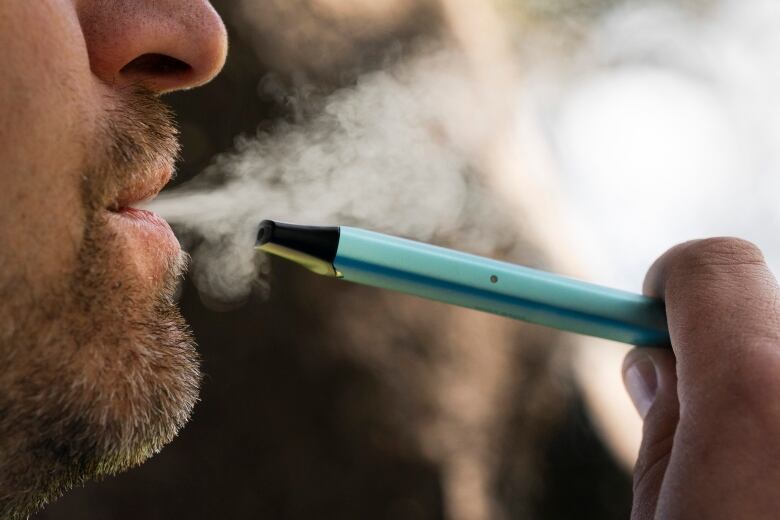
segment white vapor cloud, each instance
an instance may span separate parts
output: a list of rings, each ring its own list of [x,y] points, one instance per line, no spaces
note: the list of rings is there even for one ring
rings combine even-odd
[[[754,241],[763,248],[776,273],[780,268],[780,204],[780,42],[780,3],[772,0],[723,0],[704,10],[690,10],[668,2],[628,3],[612,10],[590,27],[584,44],[566,65],[540,72],[530,80],[538,94],[532,102],[537,120],[547,135],[566,197],[584,243],[589,243],[600,281],[638,291],[645,272],[656,256],[675,243],[704,236],[735,235]]]

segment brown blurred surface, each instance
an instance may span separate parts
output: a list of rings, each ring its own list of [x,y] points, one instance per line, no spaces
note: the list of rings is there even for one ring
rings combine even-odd
[[[208,311],[190,282],[185,284],[180,305],[196,336],[202,353],[205,376],[201,399],[192,421],[176,441],[148,463],[121,476],[74,491],[36,517],[40,519],[386,518],[391,519],[475,518],[486,511],[509,518],[625,518],[630,504],[630,484],[597,440],[571,384],[569,351],[561,334],[488,315],[322,279],[291,266],[273,262],[270,299],[254,299],[231,313]],[[184,151],[178,183],[199,173],[217,153],[229,150],[235,137],[289,116],[294,109],[268,87],[269,75],[284,89],[311,85],[326,90],[350,83],[358,71],[380,65],[386,52],[403,55],[403,43],[416,35],[441,32],[435,5],[408,3],[398,17],[367,32],[364,24],[341,20],[334,39],[332,21],[310,5],[330,2],[259,2],[223,0],[214,4],[224,15],[231,34],[231,54],[225,71],[210,87],[169,97],[180,118]],[[318,39],[315,30],[289,55],[283,54],[289,39],[275,19],[295,18],[295,5],[306,15],[302,27],[331,26],[330,34]],[[545,261],[533,244],[528,244],[526,256],[511,259],[537,265]],[[327,65],[302,44],[327,52]],[[267,33],[253,33],[252,16]],[[523,245],[522,230],[516,230],[514,241]]]

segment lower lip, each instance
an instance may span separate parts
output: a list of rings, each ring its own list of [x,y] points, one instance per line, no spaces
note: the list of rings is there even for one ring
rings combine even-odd
[[[181,248],[179,242],[168,223],[158,215],[150,211],[129,207],[109,212],[109,218],[119,229],[123,236],[134,242],[133,246],[149,253],[179,255]]]

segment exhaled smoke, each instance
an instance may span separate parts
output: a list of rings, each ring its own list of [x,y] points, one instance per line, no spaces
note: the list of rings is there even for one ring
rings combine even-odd
[[[316,225],[356,225],[424,240],[455,230],[467,205],[478,190],[466,189],[473,171],[468,160],[486,132],[487,122],[481,119],[463,60],[454,51],[428,50],[410,61],[385,71],[370,73],[359,79],[357,85],[324,98],[316,114],[301,124],[284,123],[269,133],[242,139],[234,152],[220,157],[196,180],[156,199],[150,207],[168,220],[187,238],[192,236],[193,278],[205,299],[223,303],[239,302],[261,282],[265,258],[252,250],[258,223],[265,218]]]

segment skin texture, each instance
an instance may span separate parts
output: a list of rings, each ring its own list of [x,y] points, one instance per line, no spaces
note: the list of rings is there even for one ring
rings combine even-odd
[[[674,353],[658,349],[636,349],[629,353],[624,364],[624,381],[644,421],[644,435],[634,479],[633,519],[744,518],[777,518],[780,502],[777,485],[780,480],[780,403],[780,294],[777,283],[756,246],[740,240],[723,238],[691,242],[673,248],[656,262],[646,278],[645,293],[665,298]]]
[[[148,458],[173,438],[188,418],[196,400],[199,380],[198,362],[192,339],[171,299],[185,256],[163,228],[145,225],[117,211],[159,191],[169,176],[178,148],[172,116],[158,98],[160,93],[197,86],[210,80],[223,67],[227,41],[221,21],[206,0],[8,0],[0,4],[0,176],[0,406],[0,518],[22,518],[75,484],[121,471]]]

